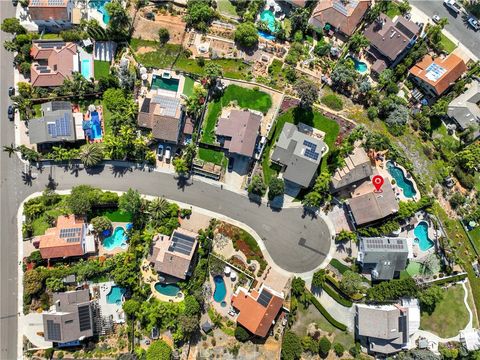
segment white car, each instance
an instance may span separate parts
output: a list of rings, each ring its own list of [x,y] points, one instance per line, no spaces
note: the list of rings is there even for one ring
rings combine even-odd
[[[439,23],[441,19],[439,15],[433,15],[432,20],[434,21],[432,22]]]
[[[171,147],[169,146],[167,146],[165,150],[165,159],[168,163],[170,161],[171,157]]]
[[[476,19],[473,17],[469,17],[467,21],[472,28],[476,31],[480,29],[480,22]]]
[[[162,144],[158,145],[157,152],[157,157],[160,161],[162,159],[163,155],[164,148]]]

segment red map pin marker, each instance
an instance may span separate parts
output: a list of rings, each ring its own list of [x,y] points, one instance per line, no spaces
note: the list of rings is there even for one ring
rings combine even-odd
[[[384,179],[382,176],[378,175],[377,175],[372,178],[372,182],[376,190],[374,191],[378,192],[382,192],[381,188],[384,183]]]

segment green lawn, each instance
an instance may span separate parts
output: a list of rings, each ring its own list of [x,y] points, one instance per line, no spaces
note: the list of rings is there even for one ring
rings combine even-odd
[[[183,91],[183,94],[188,97],[192,95],[193,93],[194,84],[195,82],[193,78],[186,76],[185,79]]]
[[[238,16],[235,6],[228,0],[217,0],[217,10],[222,14],[229,16],[236,17]]]
[[[222,151],[210,150],[212,149],[199,148],[198,153],[198,158],[207,162],[209,162],[222,166],[226,166],[227,160],[223,152]]]
[[[212,144],[215,140],[215,135],[214,131],[217,120],[221,112],[222,108],[234,101],[242,108],[246,108],[259,111],[266,113],[271,108],[272,104],[271,97],[267,94],[258,90],[253,90],[234,85],[229,85],[226,89],[221,98],[217,99],[209,104],[207,113],[204,120],[203,129],[202,142]]]
[[[45,234],[46,230],[51,227],[49,223],[47,221],[47,214],[55,218],[56,218],[62,214],[62,210],[58,209],[50,209],[52,210],[48,210],[32,222],[33,232],[33,236],[37,236]]]
[[[388,2],[388,8],[386,12],[386,15],[391,19],[392,19],[396,16],[401,14],[396,4],[392,2]]]
[[[444,293],[445,295],[443,300],[437,304],[434,312],[430,315],[422,312],[421,319],[421,329],[433,332],[439,336],[445,338],[456,336],[460,330],[464,328],[467,324],[469,319],[468,313],[463,301],[464,299],[465,293],[461,285],[455,285],[448,288]]]
[[[132,220],[132,214],[127,212],[126,213],[119,211],[121,210],[117,210],[115,211],[107,211],[102,214],[104,216],[111,220],[113,222],[131,222]]]
[[[51,33],[47,33],[42,35],[41,39],[46,40],[62,40],[59,34]]]
[[[455,43],[448,38],[442,33],[441,34],[441,40],[440,42],[444,51],[448,53],[450,53],[454,51],[457,46]]]
[[[469,234],[475,244],[478,250],[479,248],[480,250],[480,226],[470,231]]]
[[[288,111],[277,118],[273,132],[264,150],[264,157],[262,166],[265,180],[267,183],[275,172],[270,163],[270,152],[281,132],[285,123],[292,123],[296,124],[302,122],[326,133],[324,141],[329,146],[329,151],[333,150],[335,141],[339,132],[339,125],[334,121],[324,116],[317,111],[305,110],[298,107]],[[322,169],[326,166],[326,159],[322,159],[321,165]]]
[[[94,77],[95,79],[99,79],[103,77],[107,77],[109,75],[110,69],[110,62],[106,61],[94,60]]]
[[[177,55],[182,49],[181,45],[168,44],[161,46],[158,42],[147,40],[135,39],[131,39],[130,45],[135,53],[137,58],[143,65],[147,67],[160,68],[170,68],[172,65]],[[142,47],[151,47],[153,51],[148,52],[140,54],[137,51]]]
[[[475,188],[479,193],[480,191],[480,172],[476,172],[475,175]]]

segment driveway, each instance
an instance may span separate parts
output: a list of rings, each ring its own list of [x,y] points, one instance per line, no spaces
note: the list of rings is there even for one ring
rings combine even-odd
[[[248,171],[250,162],[250,159],[244,156],[230,155],[229,158],[234,158],[234,163],[232,171],[226,171],[224,178],[224,182],[228,185],[230,185],[232,189],[239,189],[237,190],[243,189],[242,185],[243,185],[246,175],[248,175]]]

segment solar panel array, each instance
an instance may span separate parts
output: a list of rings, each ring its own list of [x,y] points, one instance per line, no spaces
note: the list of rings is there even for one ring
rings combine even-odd
[[[60,230],[60,234],[59,237],[62,238],[66,238],[66,243],[71,243],[80,242],[81,238],[80,239],[81,233],[81,228],[66,228]]]
[[[395,27],[408,37],[411,39],[413,38],[415,34],[403,24],[398,22],[395,25]]]
[[[60,48],[66,45],[66,43],[64,42],[52,42],[48,41],[50,42],[36,42],[35,44],[40,48],[46,49],[51,48]]]
[[[91,329],[90,312],[90,306],[88,305],[78,306],[79,326],[80,331],[84,331],[89,330]]]
[[[271,300],[273,296],[272,294],[264,290],[263,289],[257,300],[258,303],[264,307],[267,307]]]
[[[152,99],[152,102],[158,104],[164,109],[163,114],[165,116],[175,117],[178,108],[180,103],[179,99],[171,97],[163,96],[159,95],[155,95]]]
[[[175,252],[180,253],[186,255],[190,255],[192,249],[195,242],[195,239],[182,233],[176,232],[172,235],[172,242],[168,250],[171,252]]]
[[[316,150],[317,149],[317,145],[307,140],[303,140],[303,145],[307,147],[305,150],[304,155],[309,158],[315,160],[315,161],[318,160],[319,154]]]
[[[367,245],[369,249],[376,249],[380,250],[393,249],[397,249],[399,250],[404,249],[404,244],[402,240],[398,239],[395,240],[397,241],[390,240],[390,242],[387,242],[381,239],[365,239],[366,245]]]
[[[447,70],[435,63],[432,63],[427,67],[426,72],[426,76],[429,80],[434,81],[436,81],[445,74]]]
[[[61,339],[61,331],[60,324],[56,323],[55,324],[53,320],[47,320],[47,338],[50,340],[56,341],[60,341]]]
[[[58,137],[59,136],[70,136],[71,134],[71,122],[68,114],[65,113],[61,118],[55,120],[55,122],[47,122],[47,130],[50,136],[54,138]]]
[[[334,1],[332,5],[333,8],[338,11],[342,14],[346,16],[348,16],[348,12],[347,5],[346,5],[341,1]],[[348,4],[349,7],[355,8],[358,4],[358,2],[354,0],[351,0]]]
[[[42,6],[40,5],[46,6],[61,6],[65,4],[65,1],[63,0],[46,0],[48,1],[42,0],[31,0],[30,6]]]

